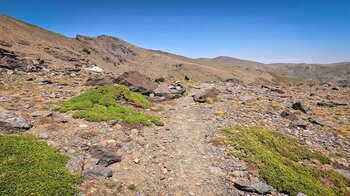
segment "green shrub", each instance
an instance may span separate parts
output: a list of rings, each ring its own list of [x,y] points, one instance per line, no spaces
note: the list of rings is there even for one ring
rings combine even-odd
[[[0,195],[73,195],[77,193],[77,191],[73,185],[81,181],[77,175],[69,173],[66,167],[68,157],[60,154],[52,147],[48,146],[46,142],[42,141],[29,139],[22,136],[8,136],[0,135]]]
[[[61,106],[56,109],[61,112],[75,111],[72,117],[78,118],[82,118],[87,120],[96,122],[112,120],[121,120],[130,123],[142,124],[148,126],[154,124],[159,126],[163,126],[165,124],[157,117],[141,113],[137,111],[133,108],[128,106],[124,106],[117,102],[122,99],[135,106],[147,109],[151,107],[151,105],[147,98],[143,95],[139,93],[130,91],[126,86],[122,85],[112,86],[113,85],[108,85],[96,89],[85,92],[67,101]]]
[[[280,192],[295,196],[299,192],[303,192],[309,196],[316,195],[348,195],[349,191],[347,190],[348,182],[335,171],[322,169],[315,166],[311,166],[305,163],[306,160],[317,160],[323,164],[330,164],[330,159],[321,153],[312,151],[300,145],[296,139],[281,133],[274,131],[265,130],[258,127],[234,127],[221,129],[225,136],[225,143],[234,149],[230,153],[256,165],[259,170],[259,175]]]

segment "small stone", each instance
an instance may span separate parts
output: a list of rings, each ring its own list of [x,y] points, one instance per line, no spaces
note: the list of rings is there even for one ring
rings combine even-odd
[[[49,134],[47,132],[43,132],[39,134],[39,138],[42,139],[46,139],[44,140],[49,139]]]
[[[103,179],[107,178],[112,177],[113,173],[112,169],[102,166],[96,165],[92,167],[84,171],[83,171],[82,175],[83,179],[87,180],[98,179]]]
[[[13,75],[14,71],[12,70],[7,70],[7,74],[9,75]]]
[[[38,117],[47,117],[52,116],[53,112],[49,111],[37,111],[32,113],[31,112],[31,117],[37,118]]]
[[[89,126],[85,124],[80,124],[79,127],[82,128],[87,128]]]
[[[108,139],[110,140],[106,140],[106,142],[108,145],[115,146],[117,143],[117,141],[113,139]]]
[[[129,132],[131,132],[131,136],[134,137],[138,136],[139,135],[139,131],[137,129],[133,129]]]
[[[79,173],[79,175],[82,171],[83,165],[84,165],[83,163],[83,159],[79,157],[74,157],[76,156],[72,157],[70,158],[72,159],[68,160],[67,167],[69,171],[75,173]]]
[[[133,160],[135,164],[139,164],[140,163],[140,159],[136,158]]]
[[[190,193],[189,191],[189,195],[191,196],[195,196],[195,193],[191,191]]]
[[[301,192],[298,192],[296,196],[307,196],[307,195]]]

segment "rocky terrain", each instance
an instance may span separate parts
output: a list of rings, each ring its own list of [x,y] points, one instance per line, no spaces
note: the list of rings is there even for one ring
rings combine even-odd
[[[329,157],[332,162],[324,165],[315,160],[310,160],[307,164],[321,168],[332,169],[350,182],[350,108],[349,67],[347,63],[331,66],[310,65],[316,76],[301,80],[295,77],[304,77],[297,71],[287,72],[282,68],[254,62],[224,57],[213,59],[191,59],[158,51],[146,50],[109,36],[101,36],[96,38],[81,36],[71,39],[19,21],[0,14],[0,133],[5,135],[18,134],[45,141],[69,157],[67,165],[68,170],[81,176],[83,181],[76,185],[79,195],[256,195],[283,195],[287,194],[273,187],[257,173],[257,168],[248,161],[230,154],[230,148],[226,147],[222,129],[228,127],[256,126],[279,132],[297,139],[301,146]],[[87,91],[101,86],[123,84],[131,90],[142,93],[151,101],[151,108],[134,107],[136,111],[159,117],[164,122],[164,126],[135,124],[117,120],[94,122],[74,117],[72,112],[62,113],[56,109],[66,101]],[[131,101],[119,100],[119,104],[126,104]],[[332,182],[324,182],[327,186],[332,187]],[[313,76],[313,71],[307,74]],[[300,189],[299,195],[304,195]]]

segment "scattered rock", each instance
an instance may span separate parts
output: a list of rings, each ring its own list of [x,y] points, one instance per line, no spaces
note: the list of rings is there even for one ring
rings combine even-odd
[[[298,192],[296,196],[307,196],[307,195],[301,192]]]
[[[161,78],[157,78],[156,77],[155,82],[160,83],[165,82],[165,78],[163,77],[159,77]]]
[[[93,156],[92,157],[100,159],[98,165],[105,166],[107,167],[108,166],[114,163],[122,161],[121,160],[121,156],[120,156],[113,152],[102,148],[103,147],[97,146],[93,146],[89,149],[89,153]]]
[[[31,117],[37,118],[38,117],[47,117],[52,116],[53,112],[49,111],[37,111],[32,113],[31,112]]]
[[[326,107],[331,107],[344,106],[348,105],[347,103],[343,102],[334,102],[334,101],[329,103],[323,102],[317,102],[317,106]]]
[[[325,126],[325,123],[324,123],[320,120],[315,117],[310,117],[308,118],[309,122],[310,122],[317,125],[324,126]]]
[[[235,187],[240,190],[250,192],[255,192],[264,195],[270,193],[272,190],[272,188],[265,183],[256,181],[256,182],[249,181],[245,180],[237,180],[234,184]]]
[[[42,139],[46,140],[49,139],[50,136],[49,135],[47,132],[43,132],[39,134],[39,138]]]
[[[45,84],[53,84],[53,81],[51,80],[45,79],[47,80],[44,80],[40,83]]]
[[[304,113],[307,113],[307,110],[305,106],[304,107],[302,103],[298,101],[298,102],[293,103],[292,106],[292,107],[294,110],[298,110]]]
[[[4,40],[0,40],[0,45],[3,46],[8,47],[12,47],[12,44],[11,43]]]
[[[83,171],[82,175],[83,179],[87,180],[100,179],[105,179],[113,176],[113,172],[112,169],[103,166],[97,165],[95,165]]]
[[[29,129],[33,126],[32,125],[28,123],[25,119],[17,115],[16,114],[15,112],[6,110],[2,108],[0,108],[0,124],[4,125],[5,126],[0,126],[0,130],[5,131],[5,132],[10,130],[7,130],[13,128],[18,129]],[[6,130],[3,130],[4,129]]]
[[[342,176],[349,181],[350,181],[350,170],[338,169],[335,170]]]
[[[193,96],[194,100],[194,101],[204,103],[202,102],[206,102],[208,98],[214,99],[215,98],[219,95],[219,91],[215,88],[212,88],[208,89],[201,93],[197,94]]]
[[[135,164],[139,164],[140,163],[140,159],[136,158],[133,160]]]
[[[286,111],[284,111],[281,113],[281,117],[285,118],[289,120],[294,121],[298,120],[298,117],[294,114],[290,112]]]
[[[95,75],[87,79],[87,81],[85,83],[86,86],[102,86],[110,84],[112,84],[116,83],[116,77],[111,75],[108,75],[98,76]]]
[[[104,71],[101,67],[95,66],[90,66],[92,67],[85,68],[85,70],[92,71],[93,72],[102,73]],[[69,61],[74,61],[76,60],[72,58],[70,59],[66,59]]]
[[[89,126],[86,124],[80,124],[79,127],[82,128],[87,128]]]
[[[71,159],[68,160],[67,167],[69,171],[74,173],[78,173],[80,174],[82,172],[84,164],[83,163],[83,159],[80,157],[76,156],[72,156]]]

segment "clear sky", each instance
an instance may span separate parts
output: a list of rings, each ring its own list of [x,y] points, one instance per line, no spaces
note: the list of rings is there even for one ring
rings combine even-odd
[[[111,35],[145,48],[162,50],[195,58],[200,57],[213,57],[223,55],[269,63],[276,62],[292,62],[325,63],[345,61],[350,61],[350,0],[225,0],[114,0],[0,0],[0,12],[16,18],[62,34],[71,37],[79,34],[93,36],[104,35]]]

